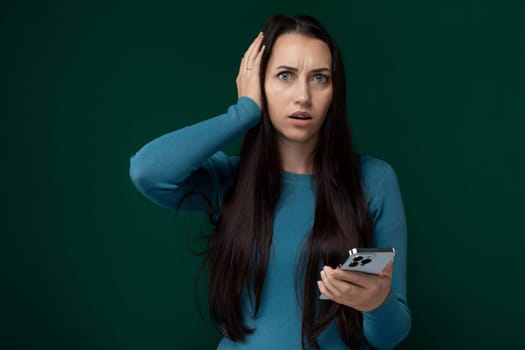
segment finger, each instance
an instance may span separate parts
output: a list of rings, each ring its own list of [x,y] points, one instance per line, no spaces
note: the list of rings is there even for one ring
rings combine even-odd
[[[322,283],[319,287],[323,294],[335,302],[358,309],[360,305],[364,302],[369,294],[369,291],[361,286],[337,279],[333,276],[336,270],[326,265],[321,273]]]
[[[361,272],[344,270],[340,268],[332,269],[332,274],[333,278],[339,280],[359,286],[365,288],[369,288],[374,282],[377,276],[372,275]]]
[[[320,293],[324,296],[330,299],[333,297],[326,287],[322,281],[317,281],[317,283]]]
[[[340,295],[340,291],[334,286],[332,282],[328,276],[324,268],[320,273],[321,279],[326,289],[329,293],[331,295],[336,296]]]
[[[249,55],[250,50],[253,46],[258,37],[258,35],[250,44],[249,46],[244,53],[241,60],[241,67],[239,68],[244,68],[245,65]]]
[[[265,45],[262,45],[259,51],[258,51],[256,56],[255,56],[253,64],[254,64],[254,69],[257,69],[257,71],[260,67],[260,65],[263,53],[266,47]]]
[[[248,49],[245,54],[244,66],[243,68],[245,69],[252,68],[254,59],[256,56],[259,50],[262,39],[262,32],[259,33],[259,34],[252,43]]]
[[[393,271],[393,267],[394,261],[393,258],[385,267],[383,270],[380,274],[381,276],[386,277],[390,279],[392,278]]]
[[[359,289],[361,289],[361,287],[336,278],[333,274],[335,270],[328,266],[325,266],[321,275],[322,279],[324,277],[323,281],[332,294],[338,298],[345,297],[349,297]]]
[[[260,48],[260,44],[263,36],[261,31],[251,44],[248,49],[246,55],[247,59],[247,63],[249,63],[253,61],[256,55]]]
[[[244,53],[244,54],[241,61],[242,65],[245,67],[250,57],[250,55],[255,44],[260,35],[260,32],[258,35],[251,43]]]

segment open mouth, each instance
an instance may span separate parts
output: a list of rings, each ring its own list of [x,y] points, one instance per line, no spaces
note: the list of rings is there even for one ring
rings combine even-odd
[[[307,116],[302,115],[298,115],[297,116],[293,116],[289,117],[292,119],[305,120],[313,119],[312,118]]]
[[[312,119],[311,115],[309,113],[303,112],[296,112],[290,116],[291,119],[302,120],[308,120]]]

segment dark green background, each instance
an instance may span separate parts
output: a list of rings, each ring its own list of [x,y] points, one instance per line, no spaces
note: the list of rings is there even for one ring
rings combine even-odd
[[[148,141],[164,133],[221,113],[236,100],[235,78],[241,56],[268,16],[276,12],[312,14],[324,22],[341,46],[347,70],[351,122],[357,150],[387,160],[398,172],[409,222],[409,303],[413,313],[413,330],[400,349],[462,349],[517,348],[525,345],[522,332],[525,316],[523,279],[525,168],[524,163],[525,101],[525,3],[521,1],[203,1],[30,1],[0,2],[0,63],[2,140],[1,309],[1,349],[212,349],[220,338],[206,318],[201,319],[195,302],[193,284],[198,260],[190,251],[202,245],[197,237],[208,230],[204,217],[170,213],[147,201],[134,189],[128,177],[129,157]],[[206,316],[205,286],[202,282],[199,299]],[[228,146],[229,153],[237,151],[238,142]]]

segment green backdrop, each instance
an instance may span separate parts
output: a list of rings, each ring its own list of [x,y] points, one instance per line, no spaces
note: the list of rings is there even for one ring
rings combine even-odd
[[[521,1],[233,1],[229,2],[123,1],[17,1],[0,2],[0,69],[2,137],[2,184],[0,344],[1,349],[213,349],[219,337],[207,319],[204,281],[197,294],[205,318],[199,315],[194,292],[194,277],[199,261],[191,252],[203,246],[198,237],[209,229],[203,216],[171,213],[147,201],[134,189],[128,177],[129,157],[148,141],[164,133],[221,113],[236,100],[235,78],[241,56],[268,16],[276,12],[312,14],[324,22],[341,46],[347,70],[351,122],[357,150],[387,160],[398,172],[409,222],[409,303],[413,313],[412,332],[399,349],[462,349],[517,348],[525,345],[521,332],[525,318],[522,258],[525,245],[523,225],[525,101],[525,3]],[[225,150],[236,153],[238,140]]]

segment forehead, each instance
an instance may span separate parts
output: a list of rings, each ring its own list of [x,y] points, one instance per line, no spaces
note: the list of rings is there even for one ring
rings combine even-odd
[[[321,40],[296,33],[287,33],[278,37],[275,42],[272,51],[270,59],[268,63],[270,69],[283,65],[301,68],[331,68],[331,54],[328,45]]]

